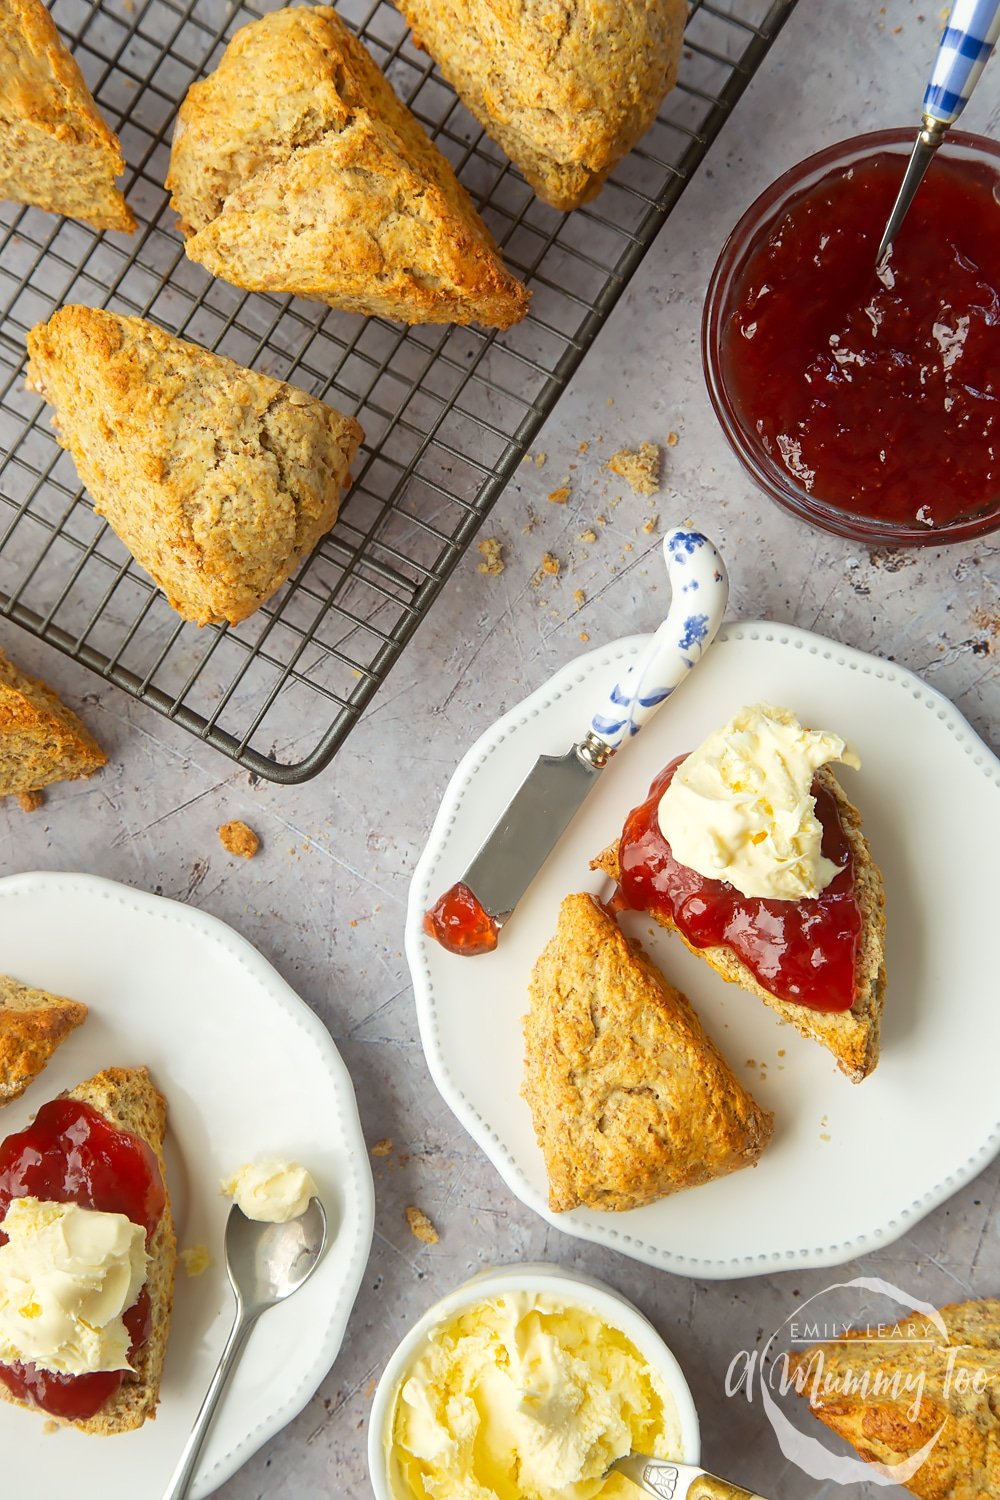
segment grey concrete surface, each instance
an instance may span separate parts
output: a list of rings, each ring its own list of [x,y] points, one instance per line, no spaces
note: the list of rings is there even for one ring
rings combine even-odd
[[[485,1264],[542,1257],[599,1275],[626,1292],[666,1334],[688,1374],[702,1413],[705,1461],[767,1495],[804,1498],[818,1487],[784,1461],[758,1407],[724,1397],[723,1378],[731,1357],[831,1278],[821,1271],[705,1285],[644,1267],[551,1230],[514,1199],[438,1098],[421,1053],[401,939],[407,882],[449,775],[466,746],[497,716],[578,652],[583,634],[594,643],[648,627],[657,620],[655,537],[642,530],[645,520],[694,517],[723,542],[733,578],[732,615],[792,622],[905,663],[950,697],[988,742],[1000,743],[998,544],[904,553],[874,552],[803,527],[758,495],[730,455],[706,400],[697,346],[702,299],[715,254],[736,218],[766,182],[805,153],[859,130],[912,122],[940,24],[939,5],[906,1],[804,0],[536,444],[546,465],[524,464],[484,530],[505,544],[507,570],[497,579],[479,574],[475,552],[466,559],[330,772],[297,790],[254,784],[222,757],[12,627],[4,640],[81,708],[111,753],[109,769],[91,783],[57,789],[35,815],[0,806],[0,870],[87,870],[184,900],[224,918],[254,943],[327,1022],[353,1074],[368,1142],[392,1138],[393,1154],[373,1162],[378,1205],[374,1247],[346,1341],[334,1368],[304,1413],[218,1492],[226,1500],[308,1500],[369,1494],[364,1445],[373,1382],[402,1331],[436,1297]],[[1000,1292],[999,1169],[994,1166],[900,1241],[845,1270],[884,1276],[935,1302]],[[673,433],[663,492],[652,506],[611,481],[601,466],[617,447]],[[215,837],[218,823],[243,817],[262,833],[263,851],[250,865],[227,857]],[[995,134],[1000,121],[1000,62],[968,113],[968,127]],[[440,1244],[425,1247],[409,1234],[403,1211],[420,1203],[441,1230]],[[560,577],[531,581],[545,550],[563,562]],[[567,477],[573,494],[565,507],[545,499]]]

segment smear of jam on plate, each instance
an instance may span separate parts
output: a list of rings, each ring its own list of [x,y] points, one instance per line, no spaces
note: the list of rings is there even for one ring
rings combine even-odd
[[[794,902],[744,896],[728,882],[707,878],[675,860],[658,822],[659,801],[685,755],[671,762],[652,784],[647,800],[628,815],[619,846],[620,888],[627,907],[665,915],[695,948],[728,947],[772,995],[821,1011],[850,1010],[856,994],[856,957],[862,923],[854,886],[853,856],[833,795],[815,780],[812,787],[817,816],[823,828],[822,852],[840,871],[818,897]]]
[[[468,886],[460,882],[449,889],[425,915],[423,924],[425,933],[448,951],[461,956],[475,956],[495,950],[498,943],[500,926],[484,908]]]
[[[43,1106],[31,1125],[0,1143],[0,1246],[7,1241],[2,1227],[11,1199],[30,1196],[50,1202],[73,1203],[85,1208],[122,1214],[146,1230],[147,1246],[163,1213],[166,1195],[155,1154],[142,1138],[112,1125],[87,1103],[59,1098]],[[0,1363],[0,1378],[13,1395],[67,1420],[85,1420],[95,1415],[117,1393],[127,1372],[117,1371],[70,1375],[47,1371],[32,1364]],[[151,1327],[150,1299],[145,1286],[134,1304],[122,1318],[131,1337],[129,1360],[149,1338]]]

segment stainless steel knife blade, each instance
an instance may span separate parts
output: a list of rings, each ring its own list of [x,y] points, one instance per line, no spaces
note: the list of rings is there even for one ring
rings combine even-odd
[[[600,775],[599,767],[586,763],[575,745],[562,756],[540,756],[496,824],[462,878],[488,914],[502,926],[512,912]]]

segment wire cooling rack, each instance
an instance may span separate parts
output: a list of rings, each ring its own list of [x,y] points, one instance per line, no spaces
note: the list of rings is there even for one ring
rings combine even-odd
[[[453,165],[483,213],[509,264],[534,290],[530,317],[504,334],[448,326],[404,328],[380,319],[361,319],[293,298],[241,292],[185,259],[163,188],[175,111],[189,84],[213,68],[235,29],[276,6],[217,0],[53,0],[52,13],[127,157],[126,195],[141,224],[137,236],[98,235],[83,225],[4,202],[0,218],[0,612],[219,748],[251,771],[280,782],[302,782],[328,764],[387,674],[500,493],[791,11],[796,0],[694,0],[679,79],[657,123],[592,204],[565,217],[539,202],[411,41],[398,11],[383,0],[340,0],[338,6]],[[237,628],[184,625],[93,509],[69,457],[55,444],[46,407],[23,389],[24,337],[32,325],[73,300],[149,317],[171,331],[308,391],[358,418],[367,434],[352,488],[334,530],[276,598]]]

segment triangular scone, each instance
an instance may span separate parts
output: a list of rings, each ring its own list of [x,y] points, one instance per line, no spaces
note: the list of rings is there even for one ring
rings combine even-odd
[[[141,1137],[154,1154],[166,1194],[163,1213],[146,1249],[149,1257],[145,1287],[150,1299],[150,1334],[135,1355],[132,1374],[127,1375],[116,1394],[92,1417],[84,1420],[56,1419],[65,1425],[98,1435],[113,1435],[138,1428],[148,1419],[155,1419],[172,1308],[176,1259],[176,1243],[163,1149],[168,1109],[145,1067],[107,1069],[62,1096],[90,1105],[117,1128]],[[0,1380],[0,1399],[36,1412],[36,1407],[13,1396]]]
[[[143,319],[69,305],[28,333],[28,385],[53,404],[59,440],[70,452],[96,507],[183,618],[201,623],[240,622],[268,599],[334,524],[362,431],[356,422],[300,390],[179,339]]]
[[[100,116],[76,62],[63,44],[42,0],[0,0],[0,196],[85,221],[97,228],[132,232],[137,224],[114,180],[126,167],[119,141]]]
[[[789,1369],[816,1418],[853,1445],[865,1462],[895,1466],[914,1456],[933,1439],[928,1456],[904,1482],[908,1489],[925,1500],[983,1500],[1000,1494],[1000,1301],[987,1299],[944,1306],[939,1311],[949,1334],[946,1339],[928,1314],[916,1313],[892,1328],[891,1337],[873,1337],[867,1328],[848,1333],[843,1339],[798,1350],[789,1355]]]
[[[25,798],[56,781],[86,777],[105,765],[107,758],[101,747],[79,719],[45,683],[22,672],[0,651],[0,796],[19,794]]]
[[[472,113],[517,166],[541,198],[559,209],[570,210],[595,196],[610,169],[653,124],[663,98],[676,81],[688,0],[578,0],[572,4],[539,5],[532,0],[395,0],[411,25],[417,45],[426,49]]]
[[[696,948],[678,933],[693,954],[709,963],[721,977],[756,995],[805,1036],[817,1040],[833,1054],[841,1070],[856,1083],[861,1081],[875,1069],[879,1056],[880,1025],[886,987],[884,890],[881,872],[873,860],[862,829],[860,812],[848,800],[828,766],[817,771],[817,779],[833,796],[854,857],[855,890],[863,922],[857,958],[857,996],[850,1011],[823,1012],[779,998],[768,991],[730,949],[722,946]],[[619,881],[618,842],[605,849],[591,864]],[[650,913],[661,926],[677,931],[668,915],[659,911]]]
[[[774,1117],[754,1103],[706,1034],[689,1003],[627,939],[611,916],[588,894],[576,894],[563,900],[556,933],[534,967],[530,984],[530,1011],[525,1020],[525,1079],[522,1093],[529,1105],[549,1178],[551,1208],[558,1213],[581,1206],[603,1210],[628,1210],[756,1163],[771,1135]]]
[[[366,50],[330,7],[280,9],[241,29],[229,44],[215,72],[190,88],[179,110],[167,183],[186,238],[186,255],[238,286],[313,297],[341,309],[414,323],[472,322],[505,328],[526,315],[529,293],[505,268],[493,240],[451,168],[395,93]]]
[[[5,975],[0,975],[0,1106],[18,1098],[45,1067],[58,1046],[87,1017],[87,1008],[84,1004],[33,988]]]

